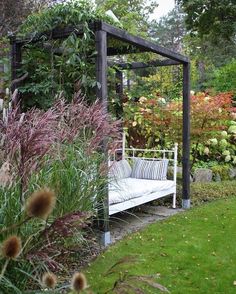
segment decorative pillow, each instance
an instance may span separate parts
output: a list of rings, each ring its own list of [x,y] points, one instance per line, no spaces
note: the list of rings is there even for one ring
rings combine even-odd
[[[166,180],[167,178],[168,163],[168,159],[158,160],[147,160],[136,158],[134,162],[134,164],[132,172],[131,177],[136,178],[142,179],[161,180]]]
[[[117,161],[113,161],[110,168],[109,173],[109,174],[112,178],[119,179],[127,178],[131,176],[132,170],[130,165],[128,161],[124,159],[123,160]]]

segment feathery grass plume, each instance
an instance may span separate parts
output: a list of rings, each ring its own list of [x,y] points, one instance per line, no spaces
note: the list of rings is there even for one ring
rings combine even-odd
[[[21,244],[21,240],[18,236],[14,235],[9,237],[3,242],[1,250],[2,256],[9,259],[13,259],[17,257],[18,257],[21,252],[22,247]]]
[[[56,197],[54,192],[46,188],[41,190],[40,190],[33,193],[28,199],[26,203],[26,213],[31,217],[35,217],[43,219],[45,219],[49,216],[53,209],[55,205],[56,201]]]
[[[45,155],[49,154],[53,155],[54,145],[58,141],[57,132],[57,128],[59,116],[56,109],[51,108],[45,112],[36,108],[32,108],[23,115],[20,110],[19,105],[11,110],[8,115],[7,122],[0,118],[0,138],[2,141],[2,147],[4,158],[7,158],[12,167],[12,170],[17,178],[20,179],[21,198],[21,202],[24,203],[23,194],[26,190],[32,173],[38,171],[44,163]]]
[[[42,277],[42,283],[45,288],[55,289],[53,288],[55,288],[57,283],[57,279],[56,275],[50,272],[45,272]]]
[[[72,290],[73,290],[77,293],[81,293],[79,292],[87,288],[87,280],[84,274],[78,272],[74,274],[72,278],[71,286]]]

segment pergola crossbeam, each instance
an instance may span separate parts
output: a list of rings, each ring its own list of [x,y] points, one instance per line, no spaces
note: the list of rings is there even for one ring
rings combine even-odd
[[[166,66],[179,65],[183,64],[181,62],[169,59],[164,59],[166,60],[155,60],[148,62],[144,63],[144,62],[123,63],[118,63],[112,62],[108,63],[109,66],[118,68],[120,70],[130,70],[146,68],[151,67],[159,67]]]
[[[102,30],[106,31],[109,35],[115,37],[113,38],[119,39],[130,44],[137,46],[138,48],[142,48],[146,50],[148,49],[151,52],[153,52],[165,57],[184,63],[188,63],[189,61],[188,57],[182,55],[166,48],[158,45],[156,43],[149,41],[137,36],[134,36],[130,34],[125,31],[108,24],[101,21],[100,25]]]

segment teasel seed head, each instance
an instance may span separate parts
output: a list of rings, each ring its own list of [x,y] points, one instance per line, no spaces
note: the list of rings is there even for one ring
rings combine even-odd
[[[18,236],[14,235],[9,237],[4,241],[3,241],[1,249],[2,256],[9,259],[14,259],[18,257],[20,255],[22,247],[21,243],[21,239]]]
[[[45,288],[55,289],[54,288],[56,287],[57,283],[57,279],[56,275],[50,272],[45,272],[42,277],[42,283]]]
[[[77,293],[81,293],[79,292],[87,288],[87,280],[84,274],[78,272],[74,274],[72,278],[71,286],[72,290],[73,290]]]
[[[29,217],[34,217],[43,219],[47,219],[47,218],[51,213],[55,205],[56,201],[55,193],[49,189],[45,188],[45,189],[40,190],[33,193],[28,199],[26,203],[26,213],[27,213]]]

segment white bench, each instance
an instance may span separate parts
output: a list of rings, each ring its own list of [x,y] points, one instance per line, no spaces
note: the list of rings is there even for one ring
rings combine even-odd
[[[154,162],[168,159],[169,166],[169,170],[173,170],[172,171],[171,179],[158,180],[154,179],[141,178],[137,178],[130,176],[116,179],[112,178],[109,183],[109,215],[111,215],[148,202],[173,194],[173,208],[177,207],[176,206],[176,185],[177,163],[177,144],[175,144],[174,148],[170,150],[152,150],[128,148],[116,149],[116,151],[122,151],[122,160],[126,160],[131,161],[137,158]],[[109,165],[112,167],[113,162],[109,161]]]

